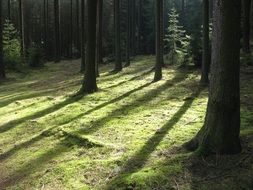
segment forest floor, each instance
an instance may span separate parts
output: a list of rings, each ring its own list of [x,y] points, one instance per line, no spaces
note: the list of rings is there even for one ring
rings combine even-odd
[[[31,70],[25,74],[9,73],[9,79],[0,84],[0,189],[23,190],[37,189],[46,190],[82,189],[143,190],[194,189],[221,190],[236,190],[240,189],[253,190],[253,67],[243,67],[241,72],[242,106],[242,127],[241,131],[243,150],[242,154],[231,156],[223,156],[217,155],[205,158],[201,158],[181,148],[183,143],[191,139],[203,124],[206,108],[208,91],[198,86],[200,72],[190,67],[183,69],[168,66],[164,71],[164,78],[160,82],[152,83],[154,57],[137,57],[131,66],[116,74],[109,73],[113,65],[104,66],[100,69],[101,75],[98,80],[99,92],[81,97],[72,97],[80,88],[83,76],[79,72],[79,61],[64,61],[58,64],[48,63],[45,68],[38,70]]]

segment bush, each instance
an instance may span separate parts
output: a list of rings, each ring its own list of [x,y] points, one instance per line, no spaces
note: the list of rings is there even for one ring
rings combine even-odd
[[[19,36],[17,31],[12,23],[8,20],[6,20],[4,24],[3,35],[3,44],[4,60],[5,64],[6,62],[6,67],[10,69],[16,69],[22,62],[21,56],[20,51],[21,53],[21,48]]]
[[[40,45],[32,44],[32,45],[28,50],[28,63],[30,67],[37,68],[42,67],[44,66],[44,62],[43,57],[44,57],[43,53],[43,49]]]

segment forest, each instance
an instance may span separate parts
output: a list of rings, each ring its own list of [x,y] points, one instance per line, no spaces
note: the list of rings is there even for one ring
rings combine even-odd
[[[249,0],[0,0],[0,190],[253,190],[253,59],[252,55],[253,35],[253,2]]]

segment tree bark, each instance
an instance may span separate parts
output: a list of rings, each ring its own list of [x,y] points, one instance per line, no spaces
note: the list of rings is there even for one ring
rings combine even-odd
[[[117,72],[122,70],[122,66],[121,53],[121,43],[120,26],[120,0],[114,0],[114,4],[115,8],[114,7],[115,13],[114,17],[115,21],[115,52],[115,71],[117,71]]]
[[[20,25],[20,33],[21,49],[21,54],[24,58],[26,56],[25,37],[25,33],[24,18],[24,7],[23,0],[19,0],[19,17],[20,21],[19,19]]]
[[[101,63],[102,65],[102,36],[103,32],[102,34],[103,24],[103,0],[99,0],[97,6],[97,40],[96,57],[96,74],[97,78],[99,76],[99,72],[98,67]]]
[[[85,52],[86,36],[85,23],[85,0],[81,0],[81,67],[80,71],[83,72],[85,71],[85,57],[86,53]]]
[[[162,79],[162,75],[163,57],[163,0],[156,0],[156,58],[155,73],[154,82],[158,81]]]
[[[131,8],[131,1],[129,0],[127,2],[127,31],[126,46],[126,65],[125,65],[126,67],[130,66],[130,48],[131,32],[131,18],[130,14]]]
[[[242,0],[243,12],[243,49],[244,53],[250,53],[250,23],[251,7],[251,0]]]
[[[97,91],[96,76],[95,70],[96,54],[96,34],[97,6],[97,0],[87,0],[88,12],[87,39],[87,49],[85,69],[85,74],[83,84],[81,91],[85,93],[92,93],[96,91]]]
[[[207,85],[209,82],[209,71],[211,58],[210,55],[209,32],[209,0],[203,0],[203,14],[202,12],[203,18],[203,22],[202,20],[203,28],[203,33],[202,50],[202,70],[201,81],[200,81],[202,85]]]
[[[2,20],[3,16],[2,5],[2,1],[0,1],[0,79],[4,79],[5,77],[5,67],[3,57],[4,56],[3,53],[3,24]]]
[[[73,0],[70,0],[70,45],[69,43],[70,47],[70,57],[72,60],[73,56]]]
[[[60,39],[60,17],[59,4],[59,0],[54,0],[54,10],[55,26],[55,62],[60,62],[61,58],[61,47],[60,42],[61,44]]]
[[[8,20],[11,20],[11,0],[8,0]]]
[[[241,2],[237,0],[215,0],[214,7],[213,39],[212,50],[212,60],[211,73],[209,98],[205,121],[204,125],[195,138],[186,144],[186,148],[190,150],[197,150],[201,154],[232,154],[239,153],[241,150],[239,135],[240,131],[240,88],[239,82],[240,60],[240,26]]]
[[[77,27],[76,32],[76,45],[78,52],[78,57],[80,57],[80,51],[81,53],[80,47],[81,49],[80,44],[80,19],[79,4],[79,0],[76,0],[76,29]]]

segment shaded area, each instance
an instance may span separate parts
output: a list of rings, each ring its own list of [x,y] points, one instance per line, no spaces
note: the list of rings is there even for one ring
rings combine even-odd
[[[168,122],[164,125],[149,139],[148,140],[143,147],[128,160],[122,167],[118,176],[113,179],[106,188],[107,189],[113,189],[113,186],[123,177],[120,175],[124,175],[124,177],[128,176],[135,172],[139,170],[144,166],[147,161],[149,157],[155,150],[160,143],[167,134],[173,127],[181,118],[187,111],[191,106],[196,97],[198,97],[201,92],[204,89],[200,88],[195,92],[193,93],[190,99],[185,101],[185,102],[182,106],[172,117]]]

